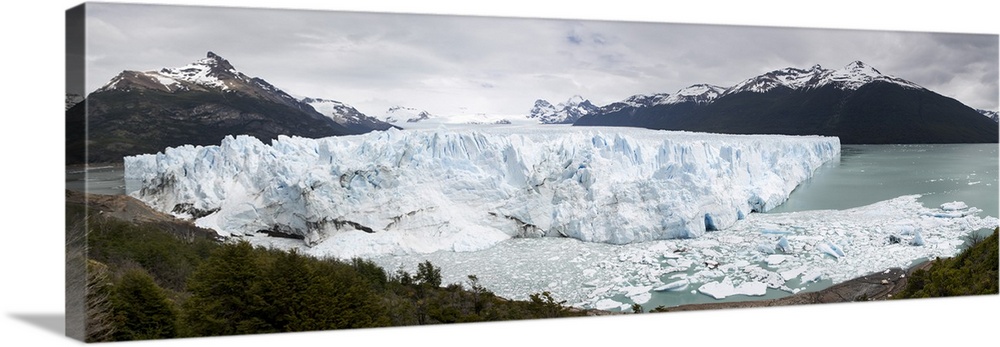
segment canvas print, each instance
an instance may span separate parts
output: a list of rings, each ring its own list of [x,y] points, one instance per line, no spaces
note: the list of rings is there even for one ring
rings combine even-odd
[[[998,37],[994,34],[931,33],[210,7],[87,3],[66,11],[66,303],[68,336],[90,342],[117,341],[568,317],[655,314],[678,311],[997,294],[998,160]]]

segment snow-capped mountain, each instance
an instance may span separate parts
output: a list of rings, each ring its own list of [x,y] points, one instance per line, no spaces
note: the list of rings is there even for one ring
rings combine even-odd
[[[529,113],[528,118],[537,119],[542,123],[547,124],[569,124],[586,115],[598,113],[600,109],[589,101],[578,95],[575,95],[567,101],[554,106],[546,100],[538,99],[535,103]]]
[[[433,117],[433,115],[426,111],[408,107],[395,106],[389,108],[386,112],[380,119],[385,122],[394,124],[402,122],[410,123],[414,123],[427,120]]]
[[[690,102],[701,104],[709,103],[713,101],[723,94],[726,90],[726,88],[707,84],[696,84],[682,89],[665,99],[661,104],[676,104]]]
[[[238,93],[247,95],[252,97],[294,106],[298,108],[302,106],[295,98],[260,78],[248,76],[237,70],[225,59],[212,52],[208,52],[206,57],[179,68],[165,68],[155,71],[123,71],[94,93],[113,91],[129,92],[133,90],[153,90],[171,93],[177,93],[193,91]]]
[[[956,100],[943,96],[904,79],[884,74],[863,62],[855,61],[840,69],[830,70],[817,65],[807,69],[791,67],[772,71],[744,80],[729,88],[705,85],[693,85],[654,103],[622,101],[603,107],[601,112],[580,117],[573,125],[610,126],[633,126],[655,129],[740,134],[837,135],[844,144],[998,142],[997,126],[971,108]]]
[[[976,109],[976,111],[994,121],[995,122],[1000,122],[1000,117],[998,117],[998,111],[994,111],[981,109]]]
[[[351,106],[335,100],[306,97],[299,100],[311,106],[318,112],[332,119],[339,124],[353,130],[364,132],[372,130],[386,130],[393,127],[393,126],[376,118],[367,116]]]
[[[809,69],[787,68],[773,71],[745,80],[725,90],[724,95],[729,95],[744,92],[750,92],[763,93],[779,87],[783,87],[794,90],[811,89],[831,85],[839,89],[856,90],[862,86],[875,81],[882,81],[896,84],[905,88],[924,89],[915,83],[891,76],[883,74],[874,68],[860,61],[855,61],[840,69],[834,70],[823,69],[818,63]]]
[[[649,107],[655,105],[662,104],[670,95],[666,93],[651,94],[653,95],[639,94],[633,95],[621,101],[616,102],[600,107],[598,114],[606,114],[618,111],[625,108]]]
[[[209,51],[205,58],[178,68],[164,68],[152,71],[123,71],[102,87],[87,96],[87,104],[79,104],[67,110],[67,124],[88,124],[89,134],[71,134],[67,139],[67,147],[89,143],[87,162],[118,162],[123,156],[145,153],[157,153],[165,148],[188,144],[201,145],[216,143],[228,135],[248,134],[268,143],[280,135],[292,135],[312,138],[363,133],[371,130],[341,125],[261,78],[249,76],[239,71],[229,61]],[[82,160],[70,157],[66,160]]]

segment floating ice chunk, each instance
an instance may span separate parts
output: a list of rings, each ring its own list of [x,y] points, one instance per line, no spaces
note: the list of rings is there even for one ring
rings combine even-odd
[[[914,236],[912,240],[910,241],[910,245],[917,246],[924,246],[925,242],[923,238],[919,232],[914,235]]]
[[[842,256],[832,248],[830,243],[826,242],[821,242],[816,245],[817,249],[818,250],[823,253],[827,254],[838,259]]]
[[[888,229],[890,233],[897,233],[904,236],[911,235],[916,232],[920,230],[920,227],[915,225],[912,223],[895,223],[897,224],[890,225]]]
[[[961,218],[969,215],[974,211],[966,210],[959,210],[957,211],[946,211],[942,212],[936,211],[926,211],[921,213],[921,215],[926,216],[940,218]]]
[[[786,256],[782,255],[768,255],[770,256],[766,257],[766,261],[769,266],[775,266],[780,264],[786,260]]]
[[[940,206],[941,209],[947,211],[952,211],[963,210],[968,209],[968,207],[964,202],[958,201],[955,201],[951,202],[945,203],[941,205]]]
[[[652,286],[635,286],[631,287],[625,287],[621,289],[626,297],[630,297],[638,295],[644,293],[648,293],[652,288]]]
[[[589,293],[589,297],[597,297],[602,295],[608,292],[613,287],[611,286],[603,286],[605,287],[600,287],[595,289],[590,295]]]
[[[769,243],[762,243],[757,246],[757,251],[758,251],[764,254],[774,254],[775,252],[775,246]]]
[[[843,257],[846,255],[845,254],[841,248],[837,243],[830,242],[829,245],[831,249],[839,255],[839,257]]]
[[[786,235],[791,233],[791,231],[777,227],[778,226],[763,226],[760,233],[765,234],[782,235]]]
[[[702,254],[706,256],[715,258],[722,257],[722,254],[712,249],[705,249],[701,251]]]
[[[719,242],[713,239],[699,239],[689,243],[690,246],[694,248],[699,248],[701,249],[715,247],[719,246],[720,244]]]
[[[783,253],[791,253],[793,250],[789,242],[785,236],[781,236],[778,241],[775,247],[776,251]]]
[[[735,288],[729,279],[727,277],[721,281],[717,282],[712,282],[706,283],[699,287],[697,290],[702,293],[710,296],[716,299],[723,299],[727,297],[735,294]]]
[[[838,259],[845,256],[845,254],[841,248],[837,244],[832,242],[822,241],[816,245],[817,249],[822,252],[832,256]]]
[[[653,291],[659,292],[668,291],[680,291],[686,289],[689,283],[687,279],[682,279],[684,280],[680,280],[672,282],[653,288]]]
[[[647,292],[643,293],[628,297],[635,303],[638,304],[644,304],[648,302],[651,298],[651,293]]]
[[[781,272],[778,272],[780,276],[787,281],[795,278],[807,270],[808,266],[802,266]]]
[[[817,281],[822,277],[823,273],[823,268],[814,268],[804,272],[801,279],[801,283],[805,283]]]
[[[594,304],[594,308],[601,310],[608,310],[614,308],[620,308],[623,304],[623,303],[610,299],[606,298],[598,301]]]
[[[716,299],[723,299],[729,296],[736,295],[761,296],[766,294],[767,286],[765,283],[753,281],[741,283],[740,285],[734,286],[728,277],[718,282],[712,282],[706,283],[699,287],[698,291],[704,294],[711,296]]]
[[[739,294],[751,296],[761,296],[766,294],[767,286],[766,284],[761,282],[752,281],[742,283],[734,288],[734,293]]]

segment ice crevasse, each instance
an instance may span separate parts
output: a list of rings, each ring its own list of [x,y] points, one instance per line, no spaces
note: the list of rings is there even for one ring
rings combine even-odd
[[[463,130],[391,130],[360,135],[312,139],[281,136],[268,145],[250,136],[226,137],[219,146],[180,146],[160,153],[125,157],[126,192],[159,210],[195,219],[198,225],[214,229],[224,236],[256,237],[263,232],[301,238],[306,246],[329,248],[329,254],[340,257],[421,252],[478,250],[512,237],[562,236],[586,241],[619,244],[674,238],[695,238],[709,231],[725,229],[751,212],[766,211],[784,202],[793,189],[825,162],[840,157],[840,143],[836,137],[757,135],[727,135],[614,128],[528,127]]]

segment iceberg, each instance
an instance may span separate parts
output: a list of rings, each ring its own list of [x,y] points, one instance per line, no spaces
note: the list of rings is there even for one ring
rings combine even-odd
[[[839,157],[841,145],[836,137],[759,135],[725,135],[624,128],[500,127],[469,129],[390,130],[359,135],[313,139],[280,136],[269,145],[249,136],[226,137],[219,146],[180,146],[159,153],[125,157],[126,192],[160,211],[194,219],[197,225],[216,230],[220,235],[237,237],[263,233],[289,236],[336,257],[480,250],[509,238],[555,236],[602,243],[625,244],[655,240],[697,238],[711,231],[729,228],[742,216],[771,209],[786,201],[791,191],[824,163]]]
[[[952,202],[945,203],[941,205],[940,204],[940,208],[945,211],[955,211],[964,210],[970,208],[964,202],[958,201],[954,201]]]

